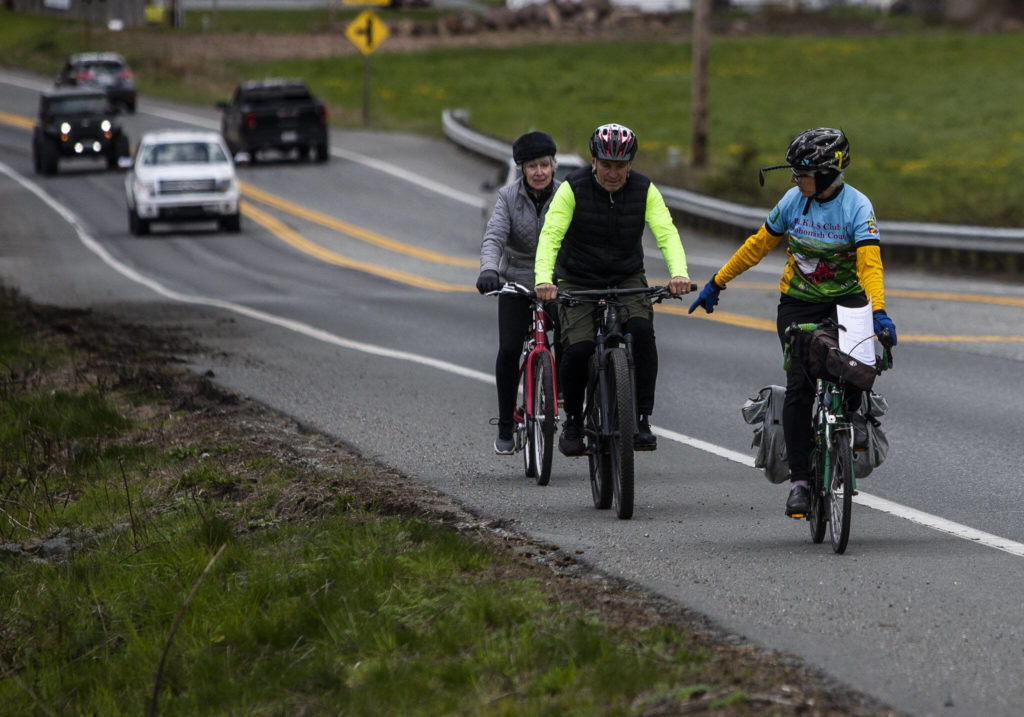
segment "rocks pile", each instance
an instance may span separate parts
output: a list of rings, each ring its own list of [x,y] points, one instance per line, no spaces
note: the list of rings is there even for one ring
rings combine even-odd
[[[409,19],[400,20],[391,26],[391,32],[398,37],[443,36],[461,36],[492,32],[504,32],[549,30],[582,35],[600,35],[607,31],[629,29],[642,30],[649,27],[666,28],[670,26],[682,27],[681,13],[649,13],[633,8],[615,7],[610,0],[548,0],[517,8],[495,7],[482,14],[467,12],[443,16],[434,23],[424,23]]]

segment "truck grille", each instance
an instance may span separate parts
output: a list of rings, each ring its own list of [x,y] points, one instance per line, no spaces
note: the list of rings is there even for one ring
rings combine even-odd
[[[213,179],[187,179],[185,180],[163,180],[159,182],[158,192],[162,195],[185,194],[190,193],[213,193],[216,189],[216,181]]]

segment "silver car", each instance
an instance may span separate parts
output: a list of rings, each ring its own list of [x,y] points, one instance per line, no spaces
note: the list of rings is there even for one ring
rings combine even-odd
[[[232,157],[220,133],[212,131],[182,130],[162,130],[147,133],[141,138],[133,159],[121,163],[128,169],[125,184],[130,230],[136,236],[148,234],[151,222],[217,221],[220,228],[230,232],[240,232],[239,186]]]

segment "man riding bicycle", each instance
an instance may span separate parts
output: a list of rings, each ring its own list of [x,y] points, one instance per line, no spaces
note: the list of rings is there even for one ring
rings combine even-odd
[[[559,290],[647,287],[642,239],[645,224],[650,226],[670,272],[669,290],[674,296],[690,292],[684,248],[661,194],[648,177],[630,170],[638,148],[636,136],[629,128],[614,123],[597,127],[590,140],[591,165],[571,172],[555,193],[540,234],[535,265],[537,298],[547,301],[555,299]],[[585,451],[582,433],[582,415],[589,360],[595,348],[593,317],[598,308],[595,304],[563,305],[559,307],[563,350],[559,367],[566,419],[559,442],[559,451],[568,456],[581,456]],[[627,296],[622,298],[628,318],[624,327],[633,337],[639,431],[634,439],[635,450],[655,450],[657,445],[648,420],[653,410],[658,364],[651,306],[640,296]]]
[[[699,305],[711,314],[726,283],[758,263],[787,235],[787,262],[780,281],[781,295],[777,313],[777,332],[785,349],[785,329],[792,323],[816,323],[827,317],[836,318],[836,306],[856,308],[872,305],[876,335],[888,328],[893,345],[897,344],[895,326],[886,313],[879,235],[872,204],[864,194],[844,182],[844,172],[850,163],[850,144],[841,129],[815,128],[800,133],[790,143],[784,164],[763,169],[761,174],[768,169],[790,168],[794,185],[770,212],[759,232],[752,234],[705,286],[689,310],[691,314]],[[806,515],[811,500],[808,487],[810,450],[813,442],[811,416],[816,384],[805,367],[802,355],[790,355],[783,412],[783,426],[792,486],[786,504],[787,516]]]

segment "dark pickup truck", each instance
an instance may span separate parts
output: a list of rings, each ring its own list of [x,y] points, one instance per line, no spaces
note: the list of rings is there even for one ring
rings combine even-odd
[[[58,160],[63,159],[96,158],[104,159],[109,169],[117,169],[120,158],[130,156],[130,143],[123,131],[115,109],[111,105],[107,95],[102,89],[54,89],[40,94],[37,123],[33,130],[32,143],[33,165],[37,173],[49,175],[58,173]]]
[[[269,149],[284,153],[297,152],[300,158],[306,157],[317,162],[326,162],[329,158],[328,135],[328,117],[325,105],[314,96],[303,82],[297,80],[275,79],[248,80],[237,87],[230,102],[219,101],[216,106],[222,110],[221,131],[232,153],[246,152],[253,163],[259,160],[257,154]]]

